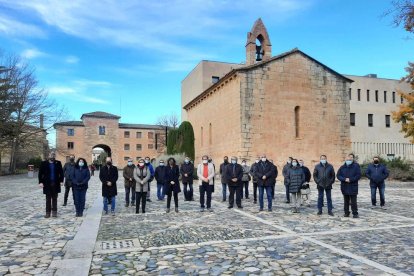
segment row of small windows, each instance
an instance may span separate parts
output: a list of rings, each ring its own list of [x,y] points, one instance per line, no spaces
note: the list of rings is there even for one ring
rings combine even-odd
[[[356,124],[356,114],[354,113],[350,113],[350,124],[351,126],[355,126]],[[391,119],[390,115],[385,115],[385,124],[386,128],[390,128],[391,124]],[[368,114],[368,127],[372,127],[374,126],[373,119],[373,114]]]
[[[366,90],[366,98],[367,102],[370,102],[371,98],[371,92],[370,90]],[[384,103],[387,103],[388,99],[388,93],[387,91],[383,91],[383,99]],[[380,94],[378,90],[375,90],[374,92],[375,102],[379,102],[379,94]],[[360,101],[361,101],[361,89],[357,89],[357,100]],[[396,103],[396,92],[392,92],[392,103]],[[349,100],[352,100],[352,90],[353,89],[349,88]],[[404,98],[401,96],[400,95],[400,99],[401,105],[404,101]]]
[[[137,151],[141,151],[142,149],[142,144],[136,144],[136,149]],[[130,144],[124,144],[124,150],[128,150],[126,151],[130,150],[131,146],[130,148]],[[152,144],[148,144],[148,149],[154,149],[154,145]]]
[[[105,126],[99,126],[98,130],[99,134],[100,135],[104,135],[106,134],[106,130]],[[70,136],[74,136],[75,134],[75,129],[71,128],[67,129],[67,135]],[[124,138],[130,138],[131,134],[130,131],[124,131]],[[136,132],[136,137],[137,139],[141,139],[142,137],[142,132]],[[154,133],[152,132],[148,132],[148,139],[153,139],[154,137]]]
[[[124,159],[124,161],[128,161],[130,158],[131,157],[125,156]],[[142,158],[144,158],[139,156],[137,158],[136,156],[136,161],[138,161]]]

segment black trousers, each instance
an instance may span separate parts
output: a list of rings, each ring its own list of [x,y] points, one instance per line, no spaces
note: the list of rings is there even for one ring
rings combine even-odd
[[[257,183],[253,183],[253,191],[254,201],[257,201],[257,197],[258,183],[256,182]]]
[[[75,200],[73,190],[74,189],[70,186],[66,186],[65,184],[64,202],[64,204],[67,204],[69,193],[72,188],[72,196],[74,202]]]
[[[139,212],[141,201],[142,199],[142,213],[145,213],[146,201],[146,196],[147,192],[136,192],[136,213],[140,213]]]
[[[234,205],[234,197],[236,194],[236,203],[238,207],[241,207],[241,185],[238,184],[237,186],[229,186],[229,193],[230,191],[229,200],[229,206],[233,207]]]
[[[207,210],[211,208],[212,190],[212,185],[208,185],[210,184],[207,182],[202,182],[202,184],[200,187],[200,202],[201,208],[205,208],[205,204],[207,206]],[[207,196],[207,202],[205,202],[205,193]]]
[[[171,188],[170,190],[167,194],[167,207],[169,210],[171,203],[171,199],[173,195],[174,198],[175,208],[178,208],[178,193],[171,191]]]
[[[272,184],[271,188],[272,186],[272,194],[271,192],[272,196],[272,199],[275,199],[275,185],[277,184]]]
[[[57,211],[57,202],[58,194],[56,193],[52,193],[54,194],[46,194],[46,213],[50,213],[52,211]]]
[[[351,204],[351,208],[353,216],[354,215],[358,215],[357,199],[357,195],[343,195],[344,197],[344,213],[348,215],[350,214],[349,207],[350,203]]]

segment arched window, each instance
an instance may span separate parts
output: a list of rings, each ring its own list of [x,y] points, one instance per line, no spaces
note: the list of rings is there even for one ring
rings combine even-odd
[[[210,122],[209,127],[209,145],[212,145],[212,125]]]
[[[296,138],[300,138],[300,107],[298,106],[296,106],[294,110],[295,112],[295,136]]]

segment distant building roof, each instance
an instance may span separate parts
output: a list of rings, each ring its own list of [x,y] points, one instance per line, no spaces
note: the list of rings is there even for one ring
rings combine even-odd
[[[66,122],[60,122],[53,124],[54,128],[56,128],[56,126],[84,126],[83,122],[81,121],[68,121]]]
[[[81,116],[81,119],[83,119],[83,117],[90,117],[99,118],[116,119],[120,119],[121,117],[116,115],[105,112],[99,111],[95,111],[97,112],[86,113]]]
[[[135,124],[119,123],[119,128],[126,129],[164,129],[165,127],[158,125],[139,124]]]

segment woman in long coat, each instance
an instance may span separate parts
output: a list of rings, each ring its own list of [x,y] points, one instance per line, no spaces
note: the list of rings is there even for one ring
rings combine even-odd
[[[175,210],[175,212],[178,212],[178,195],[181,191],[181,189],[179,183],[179,175],[180,173],[179,168],[176,164],[176,162],[174,158],[170,157],[167,161],[168,165],[166,169],[166,176],[165,187],[164,187],[167,197],[167,208],[166,212],[169,213],[170,211],[171,198],[174,196]]]
[[[287,177],[287,182],[290,194],[294,205],[294,209],[293,212],[295,213],[299,213],[299,209],[301,204],[301,189],[302,185],[305,181],[305,175],[301,167],[300,167],[297,159],[293,159],[291,164],[293,165],[289,168],[289,169]]]

